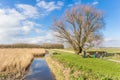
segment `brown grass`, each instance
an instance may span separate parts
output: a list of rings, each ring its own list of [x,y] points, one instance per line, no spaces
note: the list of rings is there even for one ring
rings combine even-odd
[[[45,53],[45,50],[43,49],[33,49],[35,48],[31,49],[20,49],[16,48],[14,49],[9,48],[5,49],[0,49],[0,76],[4,74],[5,74],[5,75],[9,73],[9,74],[14,73],[20,73],[25,71],[28,66],[29,66],[31,62],[34,57],[35,54],[41,54]]]
[[[55,79],[58,80],[69,80],[67,79],[65,78],[69,76],[64,75],[64,73],[67,74],[65,69],[64,69],[63,65],[54,60],[49,56],[47,58],[46,56],[46,61],[49,67],[54,75]]]

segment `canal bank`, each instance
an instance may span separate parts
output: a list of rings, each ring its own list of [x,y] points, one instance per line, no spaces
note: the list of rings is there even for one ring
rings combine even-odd
[[[55,60],[50,57],[52,56],[49,56],[45,58],[48,65],[54,75],[56,80],[70,80],[70,74],[69,76],[70,70],[69,68],[65,68],[62,64]]]

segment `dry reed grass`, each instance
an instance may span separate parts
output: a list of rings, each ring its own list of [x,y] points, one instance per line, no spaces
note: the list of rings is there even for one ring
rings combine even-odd
[[[55,59],[54,61],[49,55],[47,58],[46,56],[46,61],[49,67],[54,75],[55,79],[58,80],[68,80],[67,77],[68,79],[68,75],[65,75],[67,74],[65,69],[62,64],[58,63]],[[66,74],[64,74],[64,73],[65,73]]]
[[[45,53],[45,50],[43,49],[33,49],[35,48],[29,49],[27,49],[23,48],[25,49],[20,49],[16,48],[14,49],[8,48],[6,49],[0,49],[0,78],[3,77],[7,76],[6,75],[14,73],[16,76],[14,77],[18,77],[25,72],[26,68],[30,65],[31,62],[34,57],[35,54],[41,54]],[[19,72],[19,76],[18,74]]]

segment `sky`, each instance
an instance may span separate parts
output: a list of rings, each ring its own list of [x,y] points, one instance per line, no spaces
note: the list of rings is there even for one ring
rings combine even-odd
[[[0,44],[4,44],[23,43],[32,43],[39,44],[44,43],[57,42],[58,41],[56,37],[53,35],[57,32],[53,32],[50,28],[52,24],[53,18],[57,17],[58,18],[63,14],[66,9],[71,7],[77,4],[82,4],[91,5],[102,11],[103,11],[104,16],[105,20],[105,25],[106,27],[103,32],[104,38],[104,40],[102,44],[103,47],[120,47],[120,4],[119,6],[120,0],[0,0]]]

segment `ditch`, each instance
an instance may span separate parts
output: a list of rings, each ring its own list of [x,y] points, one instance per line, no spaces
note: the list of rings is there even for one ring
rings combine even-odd
[[[37,57],[39,58],[34,58],[34,59],[31,64],[29,68],[28,72],[25,77],[25,80],[55,80],[54,77],[47,64],[44,57],[40,58],[42,57]]]

